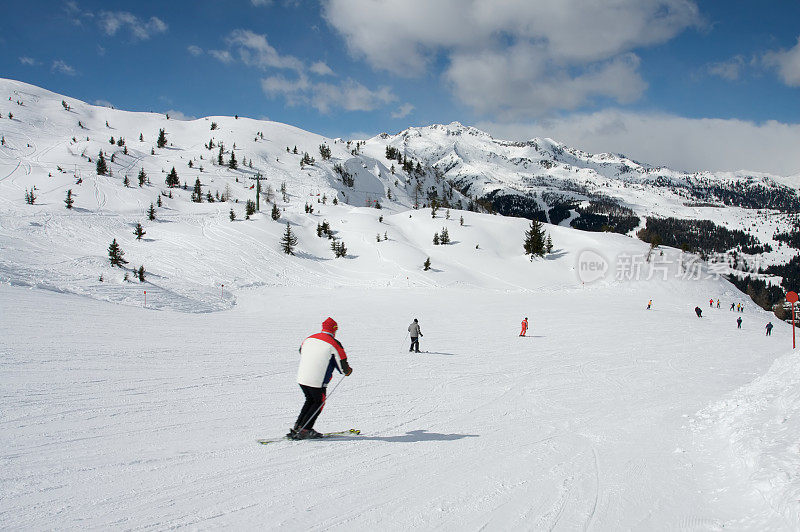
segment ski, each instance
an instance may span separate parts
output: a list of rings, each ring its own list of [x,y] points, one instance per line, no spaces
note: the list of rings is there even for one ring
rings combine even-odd
[[[314,438],[309,440],[317,439],[321,439],[339,436],[350,435],[360,435],[361,431],[357,429],[347,429],[349,430],[331,432],[323,433],[321,438]],[[258,443],[264,445],[271,443],[274,443],[282,441],[305,441],[303,440],[295,440],[286,436],[282,436],[284,437],[269,439],[261,439],[257,440]]]

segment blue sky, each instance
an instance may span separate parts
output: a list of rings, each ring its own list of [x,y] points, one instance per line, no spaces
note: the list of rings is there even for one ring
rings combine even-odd
[[[764,170],[785,175],[800,174],[800,81],[800,1],[768,1],[617,0],[605,2],[582,0],[230,0],[110,2],[76,1],[23,2],[4,12],[4,31],[0,36],[0,74],[93,103],[109,103],[120,109],[166,111],[190,117],[231,114],[276,120],[329,136],[353,137],[400,131],[406,127],[456,121],[480,127],[499,137],[517,139],[545,136],[589,150],[623,152],[642,161],[690,170]]]

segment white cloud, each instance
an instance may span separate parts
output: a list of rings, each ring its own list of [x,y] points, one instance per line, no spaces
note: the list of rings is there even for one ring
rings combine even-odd
[[[229,49],[222,51],[212,49],[209,53],[220,61],[227,62],[233,61],[235,55],[246,65],[262,69],[273,68],[294,70],[299,71],[303,70],[303,63],[295,57],[288,55],[284,56],[278,53],[276,49],[268,43],[265,35],[257,34],[248,30],[238,29],[231,32],[226,39]]]
[[[95,105],[109,108],[114,109],[115,107],[112,103],[106,100],[98,99],[93,102],[94,104]]]
[[[788,50],[772,51],[766,53],[763,57],[764,64],[777,70],[779,76],[784,83],[789,86],[800,86],[800,38],[799,36],[797,45]]]
[[[272,0],[251,0],[252,5],[257,7],[262,6],[267,6],[272,4]]]
[[[152,35],[165,32],[169,26],[157,17],[152,17],[148,20],[143,20],[128,12],[120,11],[116,12],[100,11],[98,22],[102,30],[108,35],[113,36],[122,28],[129,29],[134,39],[141,40],[149,39]]]
[[[380,87],[374,90],[368,88],[355,80],[349,79],[337,84],[311,82],[306,75],[302,74],[293,81],[280,75],[262,79],[262,88],[269,97],[284,97],[288,106],[307,105],[313,107],[323,113],[328,113],[335,109],[341,109],[347,111],[370,111],[397,99],[389,87]]]
[[[689,171],[705,170],[720,171],[746,170],[767,172],[779,175],[794,175],[800,173],[800,125],[773,121],[758,123],[733,119],[696,119],[667,114],[630,112],[618,110],[606,110],[589,114],[574,114],[563,118],[532,123],[508,123],[486,122],[475,125],[499,138],[520,140],[535,137],[548,137],[589,152],[623,152],[630,157],[641,162]]]
[[[24,56],[23,57],[19,57],[20,64],[21,63],[25,65],[34,66],[38,64],[38,62],[34,59],[30,57]]]
[[[395,112],[391,113],[391,117],[397,119],[406,117],[414,109],[414,105],[409,103],[405,103],[399,107]]]
[[[203,54],[203,49],[200,47],[196,45],[191,45],[187,47],[187,49],[190,54],[194,56],[199,56]]]
[[[737,55],[727,61],[709,64],[707,67],[709,74],[731,81],[734,81],[739,79],[746,64],[745,58],[741,55]]]
[[[609,97],[624,103],[638,98],[646,86],[637,71],[638,59],[632,52],[639,48],[666,42],[685,29],[702,23],[694,0],[617,0],[610,2],[579,0],[498,0],[383,0],[323,0],[323,15],[330,25],[344,37],[352,54],[363,58],[375,68],[406,76],[422,75],[434,61],[445,58],[444,77],[458,98],[484,114],[500,111],[513,115],[536,116],[555,109],[574,109],[598,97]]]
[[[234,59],[230,52],[226,50],[209,50],[209,54],[218,60],[224,63],[230,63],[234,61]]]
[[[62,60],[54,60],[51,67],[51,71],[73,76],[77,73],[74,67],[70,66]]]
[[[334,75],[334,73],[330,67],[325,63],[321,61],[317,61],[310,66],[309,69],[312,73],[322,76],[329,75]]]
[[[520,44],[503,51],[488,51],[453,55],[450,69],[444,74],[453,92],[460,100],[482,114],[491,114],[503,118],[539,116],[553,109],[575,109],[591,101],[592,97],[611,97],[623,104],[636,100],[647,87],[637,71],[639,60],[634,54],[621,55],[607,62],[593,64],[577,74],[552,66],[540,46]]]

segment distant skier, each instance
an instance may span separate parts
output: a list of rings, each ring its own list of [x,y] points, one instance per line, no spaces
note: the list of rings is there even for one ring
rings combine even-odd
[[[771,336],[771,332],[773,328],[773,324],[771,322],[768,322],[767,326],[766,324],[766,336]]]
[[[526,336],[526,334],[528,327],[528,318],[526,317],[522,320],[521,325],[521,331],[519,335],[520,336]]]
[[[334,369],[347,376],[353,372],[348,363],[346,354],[342,344],[334,338],[339,325],[329,316],[322,324],[322,332],[311,335],[303,341],[299,349],[300,353],[300,361],[297,377],[297,381],[305,396],[305,402],[294,426],[287,435],[290,439],[310,439],[322,437],[320,433],[313,429],[314,424],[321,411],[326,399],[326,388],[332,377]]]
[[[731,306],[730,311],[733,311],[735,308],[735,303],[732,303]]]
[[[702,311],[700,307],[698,306],[696,306],[694,310],[695,310],[697,317],[701,318],[702,316]]]
[[[711,300],[710,298],[709,304],[710,302],[710,307],[713,307],[713,301],[714,303],[713,297]]]
[[[741,329],[741,325],[743,320],[742,319],[740,316],[736,321],[737,321],[737,328],[740,329]]]
[[[650,310],[652,305],[652,300],[653,299],[649,300],[647,307],[647,310]]]
[[[720,308],[720,301],[718,298],[717,303],[717,308]]]
[[[413,352],[419,353],[419,337],[424,336],[421,332],[420,327],[418,323],[418,319],[415,318],[408,328],[409,334],[410,334],[411,344],[409,352],[415,351]]]

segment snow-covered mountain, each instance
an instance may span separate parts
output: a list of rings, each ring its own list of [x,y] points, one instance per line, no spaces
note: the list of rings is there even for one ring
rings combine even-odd
[[[504,529],[797,529],[800,457],[797,451],[800,370],[789,347],[791,330],[717,274],[728,272],[674,247],[655,249],[628,234],[645,227],[649,216],[712,220],[773,245],[772,252],[759,252],[751,241],[726,243],[721,252],[784,262],[792,253],[773,233],[791,229],[793,180],[747,173],[690,175],[647,167],[619,156],[585,154],[544,139],[512,144],[456,123],[357,140],[329,139],[288,125],[234,117],[209,117],[191,121],[93,106],[21,82],[0,81],[0,528],[207,528],[315,530]],[[355,373],[333,385],[318,430],[361,429],[361,436],[259,447],[255,438],[280,436],[294,422],[302,397],[295,383],[298,344],[328,316],[334,316]],[[490,214],[488,210],[545,217],[553,253],[531,260],[522,250],[528,219]],[[408,354],[405,333],[413,317],[421,319],[423,354]],[[124,252],[124,268],[111,267],[107,249],[114,239]],[[279,243],[288,226],[298,239],[294,255],[283,254]],[[246,202],[256,200],[255,177],[262,177],[261,211],[246,217]],[[622,233],[581,231],[568,226],[603,223]],[[772,209],[750,209],[758,197],[775,203]],[[526,315],[533,326],[523,339],[517,326]],[[334,257],[333,241],[346,244],[345,257]],[[446,228],[451,243],[432,243]],[[165,184],[174,167],[180,187]],[[134,276],[141,265],[146,270],[144,283]],[[101,151],[107,171],[97,174]],[[770,320],[776,332],[763,336]]]
[[[151,303],[184,308],[215,309],[233,302],[215,297],[218,290],[261,284],[447,285],[465,283],[480,287],[528,286],[524,268],[500,279],[493,275],[505,261],[526,261],[520,250],[526,220],[496,219],[462,209],[538,217],[560,225],[594,229],[606,228],[630,234],[644,227],[648,216],[712,220],[717,224],[744,231],[772,250],[738,248],[751,263],[784,263],[796,253],[773,235],[791,230],[793,221],[788,214],[800,201],[790,179],[747,173],[725,174],[688,174],[643,165],[618,155],[585,153],[543,138],[520,143],[500,141],[479,130],[456,123],[419,128],[363,140],[330,139],[283,124],[238,117],[208,117],[191,121],[178,121],[161,114],[128,112],[89,104],[14,80],[0,80],[0,199],[4,252],[0,258],[0,279],[118,300],[139,301],[138,291],[118,283],[107,262],[107,246],[117,238],[132,267],[144,266],[153,285]],[[566,251],[549,262],[560,283],[574,282],[575,253],[564,244],[574,241],[579,247],[604,248],[607,241],[595,235],[547,226],[559,248]],[[317,225],[327,220],[349,251],[346,259],[332,260],[328,240],[317,237]],[[299,238],[298,260],[281,254],[277,245],[288,221]],[[255,199],[255,177],[262,178],[261,211],[245,222],[245,202]],[[448,226],[456,245],[432,246],[432,234]],[[435,203],[443,207],[437,219],[410,207],[430,207]],[[164,180],[174,167],[180,187],[168,188]],[[137,222],[145,226],[146,238],[135,241],[132,230]],[[419,270],[428,256],[438,276]],[[101,152],[109,170],[98,176],[97,161]],[[74,209],[66,210],[64,202],[68,189],[74,196]],[[196,182],[200,186],[202,202],[191,202]],[[282,214],[277,222],[269,219],[272,203]],[[760,199],[772,203],[772,209],[750,207]],[[166,145],[157,147],[159,131],[165,131]],[[150,223],[147,212],[153,203],[157,218]],[[32,206],[25,202],[29,192],[36,197]]]

